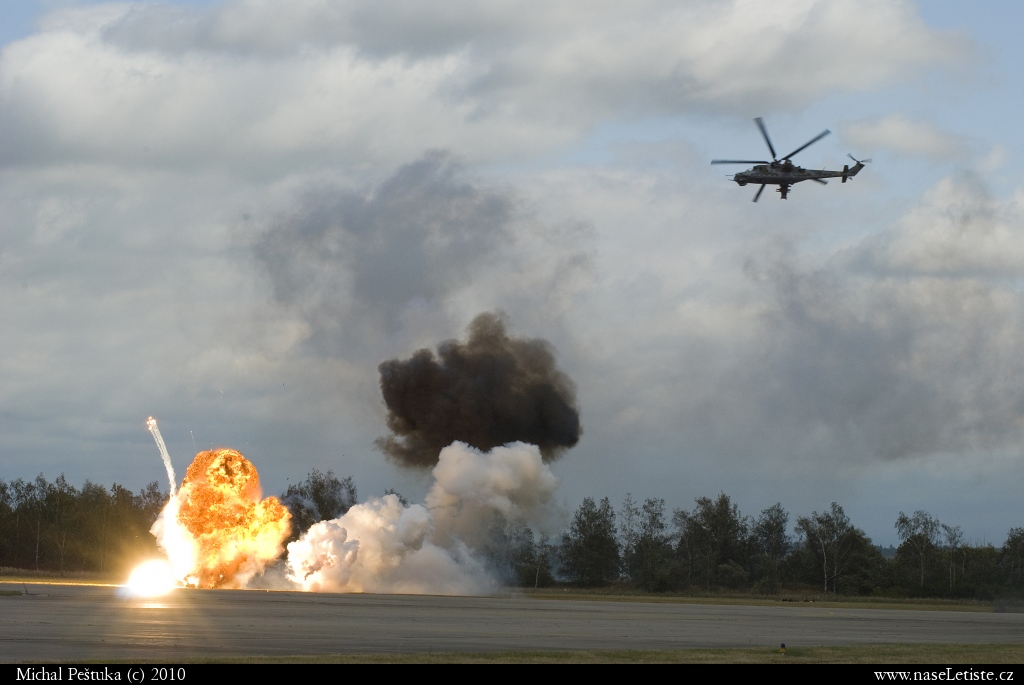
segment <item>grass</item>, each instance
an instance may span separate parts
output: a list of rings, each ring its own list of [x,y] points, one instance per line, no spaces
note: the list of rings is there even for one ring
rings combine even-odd
[[[0,567],[0,585],[15,583],[89,585],[107,586],[123,584],[128,577],[128,573],[108,572],[67,572],[63,574],[53,571],[37,571],[4,567]]]
[[[825,647],[790,647],[784,655],[776,648],[692,649],[647,651],[637,650],[528,651],[524,652],[336,654],[238,657],[204,660],[196,663],[283,664],[426,664],[437,663],[540,664],[653,663],[730,664],[808,664],[831,663],[864,664],[922,664],[1021,663],[1024,659],[1024,645],[990,645],[876,645]]]
[[[712,593],[701,594],[655,593],[624,591],[613,588],[581,589],[548,588],[522,590],[523,595],[536,599],[696,604],[711,604],[757,606],[810,606],[824,608],[844,608],[981,612],[995,611],[993,603],[974,600],[955,600],[936,598],[917,599],[850,596],[838,596],[782,592],[773,596]]]
[[[784,590],[778,594],[769,596],[727,592],[697,593],[651,593],[631,588],[607,587],[603,588],[563,588],[517,589],[511,591],[528,598],[555,600],[703,604],[759,606],[796,606],[828,608],[846,608],[908,610],[931,610],[977,612],[991,612],[997,610],[993,602],[931,598],[920,599],[861,596],[837,596],[801,591]],[[38,571],[0,567],[0,588],[7,584],[49,584],[110,586],[124,584],[128,573],[108,572],[78,572],[62,575],[56,572]],[[20,593],[0,589],[1,596]]]

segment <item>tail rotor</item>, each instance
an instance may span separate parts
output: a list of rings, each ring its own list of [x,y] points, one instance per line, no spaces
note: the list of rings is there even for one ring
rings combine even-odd
[[[871,159],[858,160],[850,154],[848,152],[848,157],[856,163],[852,170],[848,165],[844,165],[842,177],[842,183],[846,183],[847,179],[856,175],[866,164],[871,162]]]

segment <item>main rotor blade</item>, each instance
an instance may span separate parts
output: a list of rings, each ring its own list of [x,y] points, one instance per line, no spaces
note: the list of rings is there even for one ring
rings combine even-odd
[[[763,160],[712,160],[710,164],[770,164],[771,162]]]
[[[813,178],[815,179],[810,179],[812,180],[819,183],[823,185],[827,185],[827,181],[821,179]]]
[[[782,158],[784,160],[790,159],[793,156],[811,145],[826,136],[830,134],[830,130],[826,130],[799,148]]]
[[[771,142],[764,124],[762,118],[758,117],[754,120],[761,132],[770,151],[772,155],[773,159],[777,159],[777,154]]]
[[[753,199],[753,202],[757,202],[761,194],[764,189],[766,184],[762,184],[759,189],[755,195]]]

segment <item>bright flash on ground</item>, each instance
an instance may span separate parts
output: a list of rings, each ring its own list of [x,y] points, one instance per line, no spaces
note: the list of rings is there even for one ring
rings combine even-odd
[[[150,560],[139,565],[133,570],[127,582],[126,587],[132,595],[142,597],[152,597],[165,595],[179,586],[169,563],[163,560]]]

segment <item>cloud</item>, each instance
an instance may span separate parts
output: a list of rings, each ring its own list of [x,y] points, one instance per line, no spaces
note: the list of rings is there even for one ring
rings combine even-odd
[[[978,166],[978,170],[984,173],[992,173],[996,172],[1006,164],[1010,157],[1009,151],[1005,145],[999,144],[994,144],[988,151],[981,160]]]
[[[337,354],[343,346],[353,352],[367,334],[395,335],[419,311],[442,315],[448,296],[476,281],[496,258],[500,248],[511,246],[517,211],[515,199],[499,190],[478,187],[460,178],[460,166],[443,153],[433,153],[402,167],[374,188],[353,189],[328,186],[301,191],[293,209],[270,219],[268,230],[255,242],[255,255],[270,277],[277,301],[298,310],[311,325],[321,347]]]
[[[924,71],[956,69],[973,51],[960,35],[929,30],[907,4],[878,1],[851,3],[780,0],[767,7],[745,1],[685,3],[650,0],[625,8],[615,2],[448,4],[443,9],[410,3],[325,3],[311,0],[275,5],[249,0],[237,0],[202,10],[121,3],[53,12],[42,24],[42,32],[5,47],[0,68],[0,124],[7,132],[0,147],[4,164],[32,164],[55,159],[77,159],[134,165],[231,168],[246,174],[263,174],[285,162],[297,169],[344,165],[350,174],[379,172],[433,148],[451,150],[471,162],[521,158],[575,143],[601,121],[707,111],[743,113],[799,106],[832,91],[865,91],[898,83]]]
[[[919,156],[938,161],[965,161],[970,155],[970,146],[963,136],[940,130],[928,121],[912,121],[903,113],[895,113],[878,120],[865,120],[843,124],[842,131],[844,139],[861,151],[858,156],[865,156],[875,149],[885,149],[909,156]]]
[[[903,277],[926,276],[988,280],[1015,279],[1024,274],[1024,248],[1019,239],[1018,228],[1024,221],[1024,199],[1018,195],[1004,200],[993,198],[979,177],[968,173],[957,179],[945,178],[925,194],[920,204],[911,210],[888,230],[867,238],[859,245],[845,252],[842,259],[857,267],[884,277]]]
[[[924,196],[921,204],[883,233],[869,237],[826,262],[814,265],[785,249],[750,260],[750,274],[773,295],[763,314],[765,341],[756,360],[764,376],[763,411],[809,435],[818,430],[825,441],[846,452],[854,445],[884,459],[949,453],[1015,449],[1024,441],[1024,390],[1017,380],[1024,375],[1024,361],[1017,352],[1024,343],[1024,299],[1014,285],[1024,271],[1024,251],[1015,245],[1011,228],[1020,222],[1022,208],[1017,201],[997,202],[973,179],[944,180]]]
[[[493,307],[495,302],[551,304],[550,316],[558,316],[560,299],[568,296],[587,269],[587,240],[563,240],[563,228],[536,222],[511,190],[473,181],[449,154],[432,152],[398,170],[375,186],[358,188],[318,185],[297,191],[289,209],[267,218],[267,228],[252,246],[261,269],[270,279],[276,300],[301,316],[311,327],[309,346],[321,354],[353,356],[395,354],[412,341],[447,336],[458,320],[478,306]]]
[[[1024,299],[1018,291],[1024,256],[1013,237],[1024,213],[1019,197],[995,198],[975,176],[958,176],[935,183],[909,210],[879,227],[864,224],[859,212],[849,225],[838,219],[828,234],[839,243],[821,248],[820,212],[768,204],[768,214],[742,203],[704,203],[684,194],[673,194],[655,180],[662,172],[652,171],[614,184],[580,180],[576,198],[548,177],[552,195],[592,203],[603,248],[597,261],[598,280],[566,317],[574,342],[558,346],[572,353],[572,372],[589,419],[575,457],[558,464],[576,479],[590,480],[590,468],[612,470],[616,453],[642,454],[648,488],[673,490],[659,481],[677,477],[681,463],[690,479],[712,489],[744,481],[754,494],[764,473],[777,471],[774,487],[787,488],[798,472],[840,488],[834,469],[848,469],[851,477],[886,461],[959,454],[967,464],[980,464],[979,455],[1014,454],[1024,442],[1024,363],[1015,351],[1024,341]],[[787,225],[775,223],[784,209]]]
[[[813,490],[785,480],[833,481],[836,465],[962,449],[1016,449],[1014,347],[1019,341],[1017,199],[993,198],[967,176],[939,183],[902,219],[870,222],[892,204],[846,204],[858,187],[801,188],[797,202],[758,203],[714,173],[706,146],[725,120],[831,106],[861,91],[882,99],[971,65],[972,47],[962,35],[929,28],[910,2],[608,2],[447,4],[238,0],[191,9],[148,3],[79,6],[49,13],[36,34],[6,45],[0,59],[0,183],[2,347],[0,399],[8,477],[67,472],[69,478],[141,483],[163,476],[143,419],[155,413],[176,459],[197,446],[231,444],[252,457],[273,484],[318,466],[352,474],[366,491],[413,490],[371,447],[386,430],[376,365],[459,335],[478,312],[502,309],[517,328],[557,345],[559,366],[574,378],[587,429],[571,458],[556,462],[570,498],[628,489],[687,502],[689,497],[736,488],[775,499]],[[640,143],[604,164],[591,156],[609,130]],[[761,236],[816,236],[787,249]],[[842,239],[847,249],[810,254]]]

